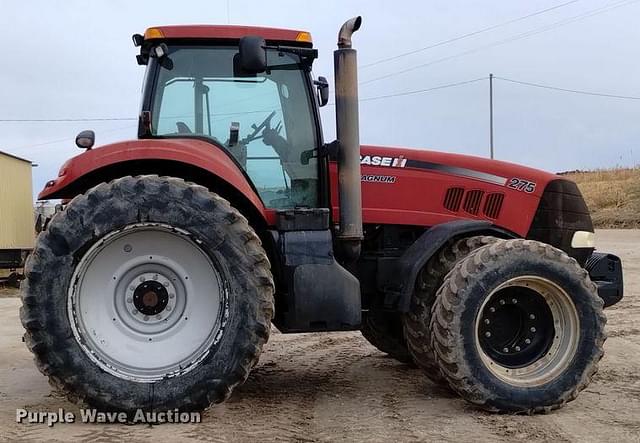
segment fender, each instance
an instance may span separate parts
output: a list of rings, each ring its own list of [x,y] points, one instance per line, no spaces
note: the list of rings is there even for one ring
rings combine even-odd
[[[515,238],[519,236],[494,225],[490,221],[472,220],[460,220],[439,224],[429,229],[420,236],[403,254],[393,265],[393,271],[388,274],[392,276],[385,291],[385,305],[390,305],[402,312],[409,312],[410,301],[418,274],[430,258],[434,256],[447,242],[453,238],[474,235],[491,235],[503,238]]]
[[[48,182],[38,196],[42,200],[59,198],[69,199],[102,182],[128,175],[149,174],[168,175],[193,181],[209,187],[222,188],[226,193],[225,197],[229,198],[229,193],[251,212],[258,220],[254,220],[269,226],[275,224],[275,211],[267,209],[250,181],[231,155],[214,144],[200,140],[182,138],[184,139],[154,139],[136,140],[114,143],[90,150],[70,159],[62,166],[56,179]]]

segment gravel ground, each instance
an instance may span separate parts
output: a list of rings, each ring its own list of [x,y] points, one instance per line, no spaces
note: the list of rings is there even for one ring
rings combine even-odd
[[[595,442],[606,441],[640,441],[640,230],[604,230],[598,232],[598,249],[618,254],[624,261],[626,295],[622,302],[608,310],[606,353],[594,382],[573,402],[564,408],[547,415],[525,416],[493,415],[478,410],[448,392],[433,385],[417,370],[388,358],[373,348],[357,333],[335,333],[283,335],[274,331],[258,365],[244,386],[237,389],[230,400],[205,412],[201,424],[167,424],[158,426],[136,425],[58,424],[51,428],[41,424],[17,424],[15,420],[16,408],[43,411],[56,411],[60,408],[77,413],[78,408],[52,392],[45,378],[36,370],[29,353],[21,341],[22,329],[18,320],[19,299],[0,296],[0,441],[54,441],[89,440],[94,442],[111,441],[248,441],[267,440],[322,441],[346,440],[365,441],[555,441]]]

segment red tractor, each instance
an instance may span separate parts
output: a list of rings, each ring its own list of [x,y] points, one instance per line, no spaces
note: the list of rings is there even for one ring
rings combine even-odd
[[[574,399],[595,374],[605,338],[603,308],[622,298],[621,260],[610,254],[594,253],[594,232],[588,209],[575,184],[556,175],[499,161],[431,151],[359,145],[357,67],[351,36],[362,24],[359,16],[343,24],[334,56],[337,141],[324,143],[318,109],[328,102],[328,83],[323,77],[313,78],[310,70],[317,55],[308,32],[254,27],[222,26],[162,26],[133,37],[140,65],[147,65],[137,139],[95,148],[92,131],[81,132],[75,143],[87,151],[67,161],[39,195],[40,199],[64,199],[66,206],[47,223],[27,264],[21,315],[27,344],[42,372],[71,398],[103,409],[133,411],[139,408],[197,410],[225,400],[256,364],[273,323],[282,332],[341,331],[360,330],[374,346],[403,362],[416,362],[434,382],[445,383],[469,401],[491,411],[531,412],[552,410]]]

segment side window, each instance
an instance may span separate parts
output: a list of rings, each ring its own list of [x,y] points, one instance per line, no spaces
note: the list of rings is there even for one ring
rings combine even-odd
[[[189,48],[177,49],[171,53],[173,69],[161,68],[153,111],[153,130],[155,135],[183,137],[192,135],[209,138],[232,154],[252,181],[265,205],[271,208],[316,207],[318,203],[318,165],[316,159],[301,155],[306,151],[312,152],[316,143],[316,130],[304,75],[293,56],[275,52],[270,55],[270,64],[276,68],[255,77],[234,77],[233,60],[238,48]]]
[[[243,166],[257,189],[266,206],[275,208],[292,206],[292,204],[304,204],[300,201],[291,202],[291,179],[290,169],[284,163],[290,150],[287,145],[288,133],[283,117],[283,112],[277,83],[269,79],[263,79],[260,83],[250,82],[213,82],[207,83],[212,94],[212,136],[221,141]],[[233,124],[239,128],[239,143],[229,147],[230,130]],[[216,109],[223,109],[225,112],[217,112]],[[251,109],[246,109],[250,103]]]
[[[195,119],[194,110],[194,85],[192,81],[184,81],[179,80],[168,83],[164,88],[163,97],[160,105],[157,129],[157,134],[170,134],[179,132],[178,127],[179,123],[183,123],[189,128],[194,128]]]

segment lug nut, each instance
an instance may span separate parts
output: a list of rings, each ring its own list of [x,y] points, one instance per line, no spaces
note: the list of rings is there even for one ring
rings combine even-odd
[[[145,315],[143,318],[144,321],[148,321],[149,319],[149,317]]]
[[[132,297],[131,299],[130,297],[126,299],[126,302],[130,304],[131,302],[132,304]]]
[[[153,279],[154,280],[158,280],[158,274],[156,274],[152,277]]]
[[[128,253],[132,251],[132,246],[129,244],[125,244],[123,248],[124,251]]]
[[[515,351],[518,352],[521,350],[520,346],[515,346]]]
[[[490,312],[494,313],[495,312],[495,308],[494,307],[490,307]]]
[[[170,282],[166,281],[162,284],[166,287],[169,287],[169,283]]]
[[[516,298],[513,298],[512,301],[513,304],[517,304],[517,302],[518,302]]]
[[[159,313],[157,316],[156,314],[156,319],[161,320],[162,318],[162,317]]]
[[[505,305],[506,302],[503,300],[501,300],[499,301],[500,305]]]
[[[531,340],[527,338],[526,340],[525,338],[525,344],[530,344],[531,342]]]
[[[534,333],[536,332],[536,328],[535,327],[531,327],[530,330],[533,334]]]
[[[532,321],[533,320],[536,318],[534,314],[530,314],[529,317]]]
[[[171,311],[172,307],[170,306],[166,306],[166,308],[164,308],[168,311]]]
[[[176,296],[172,293],[170,295],[169,293],[169,298],[172,299]]]
[[[130,291],[134,291],[135,289],[135,287],[134,286],[130,286],[129,289]]]
[[[140,282],[143,282],[147,279],[143,276],[141,276],[139,279]]]
[[[488,319],[484,319],[484,323],[488,325],[489,323],[490,325],[490,320]]]
[[[504,349],[503,347],[503,352],[506,353],[510,352],[509,351],[509,349],[505,347]]]
[[[487,338],[491,337],[491,332],[487,331],[486,333],[485,331],[485,337],[487,337]]]
[[[131,311],[133,315],[137,315],[138,311],[135,309]]]

